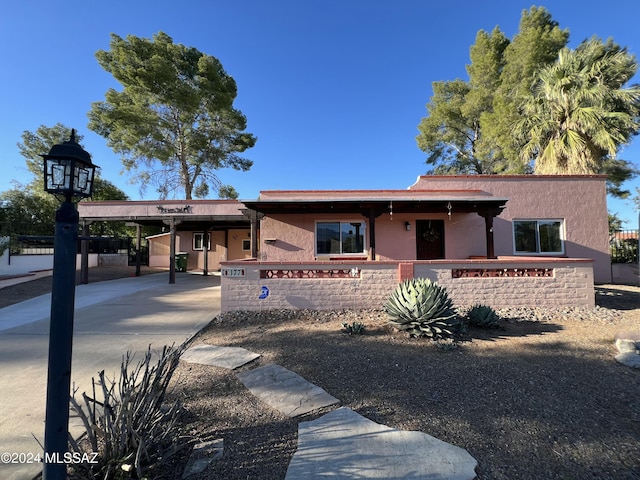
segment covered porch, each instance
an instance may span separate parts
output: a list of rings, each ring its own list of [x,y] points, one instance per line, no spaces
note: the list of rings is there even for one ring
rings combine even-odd
[[[508,198],[498,198],[479,190],[424,191],[416,190],[387,190],[361,191],[262,191],[259,200],[243,202],[248,208],[264,216],[261,228],[263,242],[261,259],[274,258],[272,253],[280,241],[281,246],[292,245],[318,260],[339,260],[348,257],[364,257],[369,260],[392,259],[429,260],[451,258],[445,251],[444,237],[452,219],[475,213],[483,219],[484,225],[482,235],[464,239],[465,242],[484,243],[483,252],[475,255],[491,259],[496,259],[493,224],[494,220],[504,209]],[[356,237],[363,236],[361,252],[327,252],[319,248],[316,239],[315,246],[309,246],[309,239],[293,238],[296,234],[286,229],[302,219],[315,221],[331,219],[365,218],[366,235],[359,231],[357,223],[352,222],[356,229]],[[379,255],[380,238],[389,245],[400,241],[400,233],[405,239],[410,236],[416,244],[416,251],[410,251],[406,248],[397,252]],[[388,230],[380,233],[378,225],[381,220],[387,227],[395,218],[397,226],[394,234]]]

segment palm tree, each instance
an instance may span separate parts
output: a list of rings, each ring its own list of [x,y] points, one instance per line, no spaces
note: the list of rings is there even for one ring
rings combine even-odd
[[[620,167],[620,160],[616,159],[618,148],[627,143],[640,129],[640,85],[622,88],[634,75],[638,66],[634,56],[609,40],[605,43],[595,38],[584,42],[574,50],[565,48],[560,51],[557,62],[540,70],[530,98],[522,107],[523,119],[516,127],[516,134],[526,142],[521,154],[522,160],[527,163],[534,162],[534,172],[540,174],[590,174],[605,173],[608,169]],[[633,168],[629,166],[629,177],[633,172]]]

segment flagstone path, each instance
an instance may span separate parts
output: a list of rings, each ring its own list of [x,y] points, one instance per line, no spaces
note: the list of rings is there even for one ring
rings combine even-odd
[[[288,467],[285,480],[310,480],[330,477],[335,480],[359,478],[465,480],[474,480],[477,462],[466,450],[439,440],[422,432],[397,430],[374,422],[345,407],[341,407],[312,421],[300,423],[298,429],[298,447]],[[248,390],[270,406],[290,417],[296,417],[326,407],[339,404],[339,400],[294,372],[274,363],[236,374],[238,378]],[[241,348],[199,345],[186,350],[181,359],[189,362],[234,369],[253,361],[261,355]],[[213,444],[200,445],[194,452],[182,478],[204,470],[208,462],[214,461],[220,455],[222,439]]]

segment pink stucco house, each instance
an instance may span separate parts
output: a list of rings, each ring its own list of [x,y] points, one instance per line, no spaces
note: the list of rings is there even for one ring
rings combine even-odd
[[[239,202],[214,200],[122,202],[80,202],[81,223],[99,220],[126,220],[138,225],[165,225],[166,233],[149,239],[152,264],[173,268],[176,251],[189,252],[189,269],[222,270],[222,309],[303,308],[369,308],[382,306],[399,281],[413,276],[428,277],[445,286],[457,304],[584,306],[594,306],[594,284],[611,282],[605,176],[474,175],[470,176],[422,176],[406,190],[296,190],[262,191],[258,199]]]
[[[258,200],[243,203],[263,217],[260,222],[261,243],[257,259],[250,262],[223,262],[223,310],[243,308],[348,308],[381,305],[399,280],[412,276],[425,276],[444,284],[458,303],[484,303],[496,306],[513,305],[573,305],[594,306],[593,282],[607,283],[612,279],[609,258],[605,176],[474,175],[470,176],[422,176],[406,190],[300,191],[262,191]],[[271,296],[260,299],[256,293],[261,285],[268,288]]]

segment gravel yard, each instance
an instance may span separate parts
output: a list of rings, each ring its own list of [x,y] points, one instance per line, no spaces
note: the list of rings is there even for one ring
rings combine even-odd
[[[274,362],[294,371],[341,400],[342,404],[375,421],[395,428],[421,431],[468,450],[478,461],[478,479],[640,479],[640,372],[614,362],[616,331],[640,328],[640,288],[610,285],[599,287],[597,309],[504,309],[499,312],[503,318],[500,330],[472,329],[458,342],[412,339],[389,328],[383,311],[312,312],[308,311],[238,312],[221,316],[204,329],[194,342],[225,346],[240,346],[263,355],[239,371]],[[321,411],[295,419],[288,419],[248,394],[232,372],[219,368],[182,363],[176,372],[171,395],[184,403],[183,432],[203,440],[224,438],[224,457],[196,479],[283,479],[296,446],[298,421],[310,420],[326,412]],[[341,333],[341,323],[364,322],[367,331],[363,336]]]
[[[342,404],[374,421],[394,428],[421,431],[468,450],[478,460],[478,480],[555,479],[563,480],[640,479],[640,372],[616,363],[614,337],[617,331],[640,329],[640,288],[609,285],[596,287],[597,308],[588,310],[580,309],[511,308],[501,310],[501,328],[493,330],[472,329],[457,342],[412,339],[389,328],[384,313],[375,310],[338,312],[282,311],[255,313],[238,312],[216,318],[191,343],[243,347],[263,355],[239,371],[274,362],[299,374],[341,400]],[[283,479],[297,443],[297,424],[328,412],[323,410],[291,420],[251,396],[231,371],[181,362],[170,386],[170,400],[180,400],[185,408],[180,427],[184,434],[202,441],[224,438],[224,457],[194,479],[259,480]],[[0,289],[0,307],[50,291],[50,277]],[[100,269],[92,273],[91,282],[131,275],[131,269]],[[362,336],[341,333],[342,323],[364,322],[367,331]],[[168,478],[180,478],[186,455],[175,462]]]

